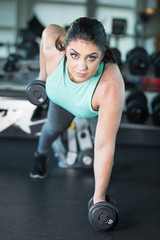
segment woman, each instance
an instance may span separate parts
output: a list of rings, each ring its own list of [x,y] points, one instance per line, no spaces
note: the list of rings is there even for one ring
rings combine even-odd
[[[123,79],[110,49],[107,43],[107,37],[103,26],[98,20],[87,18],[79,18],[73,22],[66,33],[64,29],[57,25],[51,25],[47,26],[42,35],[42,39],[40,49],[40,67],[39,80],[46,81],[46,92],[51,101],[48,112],[48,121],[44,124],[39,142],[37,151],[35,153],[35,163],[29,175],[34,178],[44,178],[46,175],[46,161],[48,152],[52,142],[64,131],[69,127],[75,116],[82,118],[95,119],[96,115],[98,117],[95,135],[94,150],[94,165],[95,187],[93,198],[94,204],[98,202],[105,201],[105,196],[112,169],[115,149],[115,143],[117,131],[119,127],[124,101],[124,86]]]

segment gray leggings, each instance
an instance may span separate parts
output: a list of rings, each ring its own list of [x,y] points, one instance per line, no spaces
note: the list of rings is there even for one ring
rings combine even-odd
[[[68,128],[72,122],[75,116],[63,108],[57,105],[50,101],[49,106],[47,117],[47,122],[45,123],[44,124],[41,131],[41,136],[40,136],[37,149],[40,154],[44,154],[47,155],[50,149],[52,142],[63,132],[68,129]],[[96,122],[97,124],[97,118],[92,118],[88,120],[91,128],[92,134],[95,134]]]

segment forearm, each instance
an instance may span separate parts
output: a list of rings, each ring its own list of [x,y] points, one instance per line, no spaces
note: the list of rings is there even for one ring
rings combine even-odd
[[[114,151],[113,146],[112,148],[106,147],[108,146],[104,146],[98,149],[95,149],[94,166],[95,185],[94,200],[94,202],[98,202],[104,200],[105,200],[105,196],[108,185],[110,178],[113,165]]]

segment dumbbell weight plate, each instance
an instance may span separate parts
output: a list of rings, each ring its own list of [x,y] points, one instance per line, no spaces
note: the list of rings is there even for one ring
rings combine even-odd
[[[26,94],[29,101],[33,104],[37,106],[42,106],[44,104],[48,103],[49,100],[48,99],[45,89],[45,82],[44,82],[40,80],[36,80],[34,81],[30,84],[28,86],[26,90]]]
[[[127,110],[127,117],[129,122],[134,123],[144,124],[144,123],[146,119],[148,114],[147,115],[146,109],[142,104],[135,101],[135,103],[133,100],[132,105],[131,103]]]
[[[126,57],[127,59],[129,70],[131,74],[136,75],[145,75],[148,69],[150,62],[149,57],[145,49],[141,47],[136,47],[128,52]]]
[[[154,125],[160,126],[160,94],[158,95],[152,100],[152,105],[151,103],[152,109],[152,113],[153,121]]]
[[[118,214],[119,216],[118,210],[116,206],[113,202],[105,201],[107,202],[101,202],[94,204],[93,205],[93,200],[91,199],[88,204],[89,210],[88,217],[89,221],[94,228],[99,231],[104,231],[109,230],[115,226],[118,221]]]
[[[89,150],[81,151],[79,152],[78,157],[78,162],[80,165],[81,166],[84,168],[92,168],[93,164],[93,161],[94,157],[93,150],[91,149],[87,149]]]
[[[146,97],[142,91],[132,91],[128,96],[126,100],[126,104],[127,104],[133,100],[137,99],[141,102],[145,104],[147,104],[147,100]]]
[[[158,52],[153,53],[151,57],[154,68],[154,73],[156,77],[160,77],[160,51],[156,51]]]
[[[134,123],[144,123],[146,121],[148,114],[147,100],[146,97],[143,92],[137,91],[133,91],[135,92],[129,93],[131,94],[127,97],[126,102],[127,107],[126,114],[127,117],[129,122]]]

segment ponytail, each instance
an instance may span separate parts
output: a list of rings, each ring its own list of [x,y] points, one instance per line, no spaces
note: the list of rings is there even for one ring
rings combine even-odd
[[[104,56],[102,60],[104,63],[117,63],[116,59],[112,50],[110,50],[112,49],[107,46],[107,48],[104,54]]]

